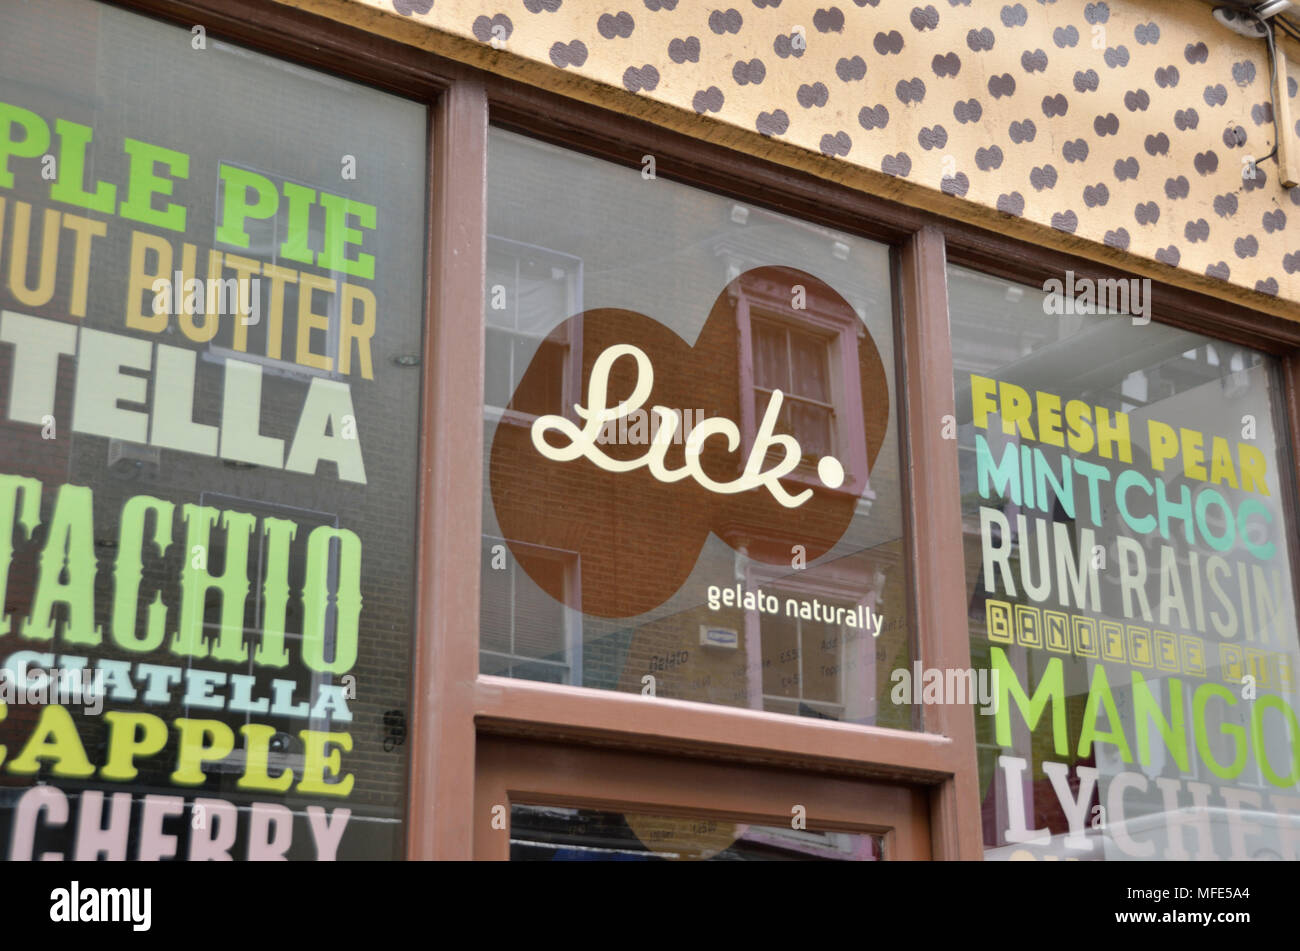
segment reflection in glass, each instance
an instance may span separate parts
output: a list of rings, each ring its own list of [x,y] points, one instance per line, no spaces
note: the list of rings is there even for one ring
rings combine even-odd
[[[730,200],[665,180],[640,190],[640,173],[496,129],[489,136],[487,338],[483,568],[480,644],[482,672],[856,722],[914,728],[912,705],[890,697],[890,673],[912,662],[894,382],[894,345],[888,250],[881,245],[754,207],[738,213]],[[602,426],[595,444],[604,467],[587,456],[557,463],[542,456],[532,439],[540,417],[560,417],[580,428],[597,359],[612,346],[637,347],[654,376],[650,398]],[[661,450],[665,469],[685,472],[688,433],[726,418],[741,436],[734,450],[717,434],[702,443],[697,466],[715,484],[739,478],[776,391],[782,400],[774,431],[798,440],[797,466],[777,487],[804,500],[787,508],[765,487],[727,495],[693,478],[657,479],[641,461],[656,449],[660,406],[681,422]],[[627,354],[609,369],[607,404],[613,408],[632,395],[640,366]],[[823,458],[833,458],[845,474],[832,488],[821,481]],[[764,468],[774,468],[784,454],[780,443],[756,449]],[[761,592],[777,607],[764,611],[753,598]]]
[[[1048,314],[1043,292],[954,267],[949,282],[972,663],[999,669],[1004,694],[997,716],[975,715],[987,858],[1202,859],[1300,858],[1300,811],[1294,794],[1300,763],[1297,624],[1291,565],[1296,530],[1285,500],[1294,497],[1284,402],[1274,362],[1258,351],[1159,324],[1135,324],[1122,314]]]
[[[879,861],[884,858],[884,837],[874,834],[808,830],[734,822],[723,819],[615,812],[590,809],[513,804],[511,808],[510,860],[518,861]]]

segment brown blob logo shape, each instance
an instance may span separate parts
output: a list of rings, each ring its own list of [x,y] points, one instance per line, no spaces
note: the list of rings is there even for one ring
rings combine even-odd
[[[809,458],[779,484],[792,494],[813,490],[798,507],[783,506],[765,486],[722,495],[693,478],[662,482],[644,466],[621,472],[608,471],[585,457],[559,462],[545,457],[533,443],[532,419],[559,412],[580,427],[584,424],[571,404],[560,408],[561,374],[540,349],[521,379],[493,441],[490,458],[490,491],[499,526],[514,558],[536,584],[555,599],[596,617],[625,618],[651,611],[673,596],[692,572],[709,531],[756,561],[789,565],[796,545],[810,562],[833,548],[848,527],[882,444],[890,416],[888,385],[880,353],[850,304],[829,285],[809,273],[771,265],[741,273],[717,298],[693,347],[645,314],[606,307],[568,318],[570,346],[581,350],[581,405],[586,408],[593,367],[602,353],[617,345],[634,345],[650,359],[654,385],[641,407],[653,419],[655,405],[679,411],[702,409],[706,418],[723,417],[740,427],[742,442],[732,452],[725,437],[714,435],[699,446],[698,467],[717,483],[734,482],[744,473],[756,433],[772,398],[765,389],[756,389],[753,335],[758,327],[770,334],[788,330],[825,344],[825,385],[833,392],[829,426],[833,454],[847,472],[843,484],[831,490],[818,479],[817,459]],[[598,447],[608,459],[630,461],[647,456],[652,441],[619,440],[618,435],[637,432],[625,418]],[[617,359],[610,368],[606,405],[613,408],[632,394],[639,374],[634,359]],[[571,585],[538,548],[577,553],[581,585]],[[660,446],[667,471],[686,466],[687,439]],[[762,469],[773,469],[778,452]],[[551,433],[546,445],[560,445]]]

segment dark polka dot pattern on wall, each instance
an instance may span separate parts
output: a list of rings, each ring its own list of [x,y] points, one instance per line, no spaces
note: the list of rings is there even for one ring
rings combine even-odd
[[[866,64],[861,56],[856,55],[851,58],[841,58],[836,65],[836,74],[843,81],[847,82],[864,79],[866,72]]]
[[[996,206],[998,210],[1013,215],[1020,215],[1024,209],[1024,197],[1018,192],[1014,192],[1007,194],[1000,194],[997,200]]]
[[[961,60],[955,52],[951,52],[945,55],[936,54],[932,60],[931,66],[935,75],[941,78],[946,77],[954,77],[959,74],[961,67]]]
[[[1008,136],[1013,144],[1019,144],[1023,142],[1031,142],[1036,138],[1037,129],[1032,119],[1027,118],[1022,121],[1012,121],[1008,129]],[[1082,149],[1078,160],[1083,160],[1087,154],[1087,145],[1081,140],[1077,140]],[[1068,151],[1066,155],[1067,161],[1075,160]],[[1073,149],[1075,145],[1074,141],[1065,144]]]
[[[784,110],[778,109],[771,113],[765,112],[760,112],[755,123],[757,131],[765,135],[783,135],[789,127],[789,118]]]
[[[631,92],[651,91],[657,87],[660,77],[658,71],[654,66],[647,64],[639,68],[635,67],[628,67],[625,71],[623,77],[623,86]]]
[[[734,0],[707,4],[678,0],[355,0],[500,49],[493,64],[519,56],[605,84],[611,96],[633,94],[806,149],[810,155],[883,173],[988,209],[988,215],[1014,216],[1117,250],[1292,302],[1300,302],[1300,246],[1288,209],[1300,207],[1300,189],[1284,190],[1268,154],[1275,144],[1269,66],[1263,43],[1236,35],[1213,20],[1208,4],[1079,0]],[[1296,76],[1286,82],[1295,134],[1300,137]]]
[[[904,47],[904,41],[902,35],[897,31],[889,31],[888,33],[880,32],[876,33],[873,43],[876,52],[881,55],[896,54],[901,53]]]
[[[685,38],[675,38],[669,43],[668,54],[673,63],[679,64],[688,62],[699,63],[701,46],[699,38],[695,36],[690,36]]]
[[[509,17],[501,12],[491,17],[484,16],[477,17],[472,26],[473,35],[482,42],[490,42],[494,37],[501,41],[507,41],[513,30],[513,24]]]
[[[564,68],[571,65],[580,66],[584,64],[588,55],[587,46],[580,40],[574,40],[566,44],[558,42],[554,43],[549,52],[549,58],[554,65],[560,68]]]
[[[693,107],[697,113],[716,112],[720,111],[725,101],[724,95],[718,87],[712,85],[707,89],[698,91],[693,100]]]
[[[917,30],[922,32],[937,29],[939,22],[939,13],[933,5],[928,5],[924,7],[913,7],[909,15],[910,24]]]
[[[635,22],[631,14],[625,11],[621,11],[615,15],[603,14],[597,20],[597,29],[600,35],[606,39],[623,38],[630,38],[635,28]]]
[[[426,14],[433,8],[433,0],[394,0],[394,7],[397,12],[404,16],[414,16]]]
[[[820,144],[821,151],[825,154],[831,156],[848,156],[852,143],[847,133],[841,131],[831,135],[824,135]]]

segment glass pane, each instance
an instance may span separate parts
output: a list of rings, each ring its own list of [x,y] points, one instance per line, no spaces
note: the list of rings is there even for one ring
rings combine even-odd
[[[1292,561],[1297,531],[1286,501],[1294,496],[1283,394],[1274,361],[1264,354],[1159,324],[1062,307],[1061,282],[1040,291],[951,267],[949,285],[962,472],[962,506],[974,685],[981,698],[976,721],[986,852],[988,858],[1171,859],[1299,858],[1300,818],[1294,794],[1300,771],[1296,670],[1299,657]],[[1135,280],[1128,299],[1150,291]]]
[[[484,537],[482,545],[480,580],[481,602],[481,624],[480,645],[483,650],[505,653],[510,652],[511,638],[511,613],[510,609],[513,573],[507,561],[505,546],[502,540]]]
[[[551,598],[539,584],[554,590],[564,590],[566,569],[562,562],[545,558],[530,558],[527,563],[530,574],[516,568],[515,603],[515,653],[521,656],[563,662],[565,658],[565,611],[563,603]]]
[[[803,696],[809,700],[838,704],[841,698],[840,684],[845,662],[842,655],[841,634],[839,627],[826,623],[802,622],[802,672]]]
[[[517,338],[515,340],[515,366],[519,368],[530,367],[531,371],[515,389],[511,408],[529,415],[555,414],[563,411],[563,391],[565,364],[568,354],[567,345],[549,339]]]
[[[763,688],[766,695],[778,697],[800,697],[800,661],[798,621],[778,616],[763,618],[761,625],[761,635],[763,646]]]
[[[563,684],[570,682],[570,670],[566,665],[560,664],[536,662],[516,662],[508,674],[502,673],[516,678],[549,683]]]
[[[540,252],[534,249],[514,247],[519,266],[518,303],[518,328],[520,332],[535,336],[545,335],[554,325],[554,315],[570,305],[571,285],[575,276],[573,260],[557,255]],[[497,242],[497,256],[503,257],[510,246]]]
[[[512,664],[510,656],[484,651],[480,655],[480,670],[482,674],[496,676],[512,676],[511,671]]]
[[[48,140],[60,174],[52,182],[40,154],[7,156],[0,192],[0,274],[29,277],[0,282],[0,663],[7,673],[0,691],[0,856],[17,860],[54,852],[67,859],[393,859],[404,853],[407,730],[420,423],[427,116],[422,106],[207,37],[204,51],[191,49],[191,31],[97,3],[62,0],[58,3],[0,4],[0,125],[25,141]],[[54,670],[87,672],[92,693],[27,694]],[[50,221],[87,239],[64,238],[43,261],[41,229]],[[107,750],[134,749],[129,768],[106,769]],[[60,756],[48,755],[50,730],[59,736]],[[274,843],[257,822],[271,815]]]
[[[486,264],[487,300],[486,323],[489,328],[498,328],[511,331],[516,330],[519,307],[519,293],[509,293],[516,288],[518,261],[511,255],[493,253],[495,249],[489,244]]]
[[[510,401],[514,383],[512,358],[514,349],[514,334],[488,326],[485,331],[485,357],[486,379],[485,401],[488,406],[505,408]]]
[[[756,321],[752,326],[752,337],[754,353],[754,365],[755,385],[768,390],[778,389],[787,390],[790,385],[790,380],[786,339],[786,333],[780,328]]]
[[[790,338],[793,359],[791,393],[822,402],[831,402],[832,396],[828,372],[828,342],[824,339],[792,331]]]
[[[829,455],[833,452],[831,411],[824,407],[791,399],[783,409],[788,409],[791,432],[797,437],[804,450],[804,456],[816,459]]]
[[[573,808],[512,804],[510,861],[879,861],[884,859],[884,836],[833,831],[794,830],[786,826],[765,826],[704,817],[681,817]]]
[[[655,697],[727,704],[912,729],[913,704],[891,697],[891,674],[913,663],[904,548],[888,248],[756,207],[737,215],[730,199],[662,179],[646,190],[638,168],[625,168],[495,128],[489,134],[489,257],[511,261],[538,290],[515,296],[528,311],[528,340],[563,330],[567,348],[532,346],[510,382],[516,404],[565,409],[566,421],[484,418],[484,536],[504,538],[510,560],[535,586],[528,597],[515,593],[509,623],[495,610],[483,612],[483,631],[536,631],[535,654],[560,657],[563,628],[573,684],[639,693],[653,676]],[[831,604],[850,606],[862,646],[852,647],[853,675],[803,695],[788,685],[768,694],[770,645],[755,635],[776,621],[822,623]],[[771,386],[790,392],[789,332],[801,336],[797,391],[824,399],[825,407],[786,399],[778,429],[799,441],[797,481],[771,477],[744,491],[715,491],[741,478]],[[681,416],[684,429],[708,435],[692,460],[682,438],[653,446],[655,409]],[[567,575],[527,558],[535,549],[567,553]],[[781,464],[782,446],[756,445],[764,474]],[[581,436],[574,401],[590,410],[595,428]],[[832,346],[856,372],[828,372]],[[863,420],[857,432],[834,428],[840,419]],[[539,668],[514,665],[514,676],[543,676]],[[727,442],[728,423],[742,436],[734,451]],[[495,400],[502,383],[498,376],[485,385]],[[604,406],[588,405],[603,388]],[[800,681],[797,662],[785,676]],[[567,625],[556,621],[567,601]]]

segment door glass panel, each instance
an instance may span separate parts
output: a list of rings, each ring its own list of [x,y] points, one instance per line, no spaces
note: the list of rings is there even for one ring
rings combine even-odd
[[[824,831],[752,824],[707,817],[686,817],[562,807],[514,804],[511,808],[511,861],[881,861],[884,857],[884,836],[879,834]]]

